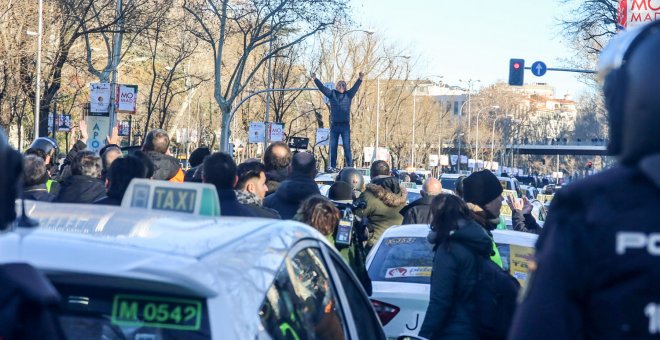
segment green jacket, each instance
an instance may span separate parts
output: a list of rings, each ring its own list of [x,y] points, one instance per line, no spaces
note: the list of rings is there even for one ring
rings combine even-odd
[[[356,215],[367,220],[367,227],[371,234],[367,244],[367,249],[373,247],[385,230],[394,225],[400,225],[403,221],[403,217],[400,213],[401,209],[405,206],[407,195],[405,188],[401,187],[401,193],[395,194],[388,190],[378,185],[372,184],[368,184],[365,191],[361,195],[359,199],[366,202],[366,207],[356,211]]]

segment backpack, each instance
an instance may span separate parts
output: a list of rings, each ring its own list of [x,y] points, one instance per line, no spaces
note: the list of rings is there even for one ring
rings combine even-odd
[[[520,286],[519,282],[512,276],[488,258],[476,255],[475,256],[477,276],[473,294],[474,302],[474,313],[475,327],[480,339],[505,339],[511,325],[516,305],[517,296]]]

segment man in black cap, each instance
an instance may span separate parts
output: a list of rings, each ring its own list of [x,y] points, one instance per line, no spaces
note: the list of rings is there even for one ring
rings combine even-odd
[[[317,171],[316,164],[316,160],[313,154],[306,152],[301,152],[294,155],[291,162],[288,178],[280,184],[275,193],[266,197],[264,201],[264,206],[278,211],[282,219],[289,219],[293,218],[301,204],[304,200],[313,195],[321,195],[318,186],[314,180]]]

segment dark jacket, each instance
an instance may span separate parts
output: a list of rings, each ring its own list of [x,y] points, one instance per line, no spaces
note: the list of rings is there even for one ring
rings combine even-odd
[[[511,332],[511,339],[645,339],[659,336],[650,332],[649,325],[658,311],[650,310],[660,302],[660,265],[658,253],[660,190],[660,154],[647,158],[635,166],[619,165],[561,189],[552,200],[548,217],[536,245],[536,270],[531,274],[521,303],[517,309]]]
[[[295,172],[290,175],[288,179],[282,182],[276,192],[264,199],[264,206],[276,210],[283,219],[292,219],[303,201],[309,197],[320,194],[318,186],[314,180],[308,176],[297,174]]]
[[[99,179],[87,176],[79,175],[72,175],[67,178],[61,185],[58,196],[55,200],[56,202],[65,203],[92,203],[106,196],[106,189],[103,183]]]
[[[351,88],[343,93],[340,93],[336,90],[331,90],[324,85],[319,79],[315,79],[314,82],[318,89],[329,99],[330,105],[330,123],[350,123],[350,112],[352,100],[360,86],[362,81],[358,79]]]
[[[257,217],[269,218],[274,219],[281,219],[281,217],[277,211],[263,206],[263,200],[255,194],[248,192],[240,190],[235,190],[235,192],[238,202],[250,208],[254,212]]]
[[[25,199],[46,202],[51,202],[55,200],[55,195],[49,193],[45,183],[25,188],[23,192],[22,198]]]
[[[367,203],[365,208],[356,210],[356,215],[367,220],[367,227],[371,233],[366,245],[370,249],[376,243],[385,230],[394,225],[398,225],[402,223],[404,217],[399,213],[406,203],[407,195],[405,188],[401,187],[398,195],[376,184],[371,183],[366,186],[366,190],[362,194],[359,199]]]
[[[431,277],[430,298],[425,317],[419,335],[430,339],[477,339],[474,323],[474,302],[473,298],[477,275],[477,256],[488,258],[491,252],[491,239],[483,228],[475,222],[471,220],[464,221],[464,225],[450,235],[445,243],[436,246]]]
[[[409,204],[402,209],[400,213],[403,217],[403,224],[430,224],[433,218],[433,214],[431,208],[431,202],[435,196],[425,196]]]
[[[169,180],[176,176],[180,169],[180,165],[176,158],[154,151],[149,151],[145,153],[150,157],[154,165],[154,170],[153,179],[160,180]]]
[[[61,299],[56,289],[42,272],[24,263],[9,263],[0,266],[0,307],[0,339],[66,339],[58,319]]]
[[[273,169],[266,172],[266,183],[268,190],[265,196],[268,196],[276,192],[281,183],[287,178],[288,174],[288,169],[281,169],[277,170]]]
[[[220,203],[220,216],[231,216],[254,217],[258,216],[248,207],[238,202],[237,198],[235,194],[234,190],[222,189],[218,189],[218,195]]]
[[[202,177],[202,165],[197,165],[199,166],[191,168],[185,172],[184,178],[184,182],[194,182],[201,183],[203,182]]]

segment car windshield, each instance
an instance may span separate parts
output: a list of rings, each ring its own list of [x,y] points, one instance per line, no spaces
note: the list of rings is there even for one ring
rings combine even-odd
[[[441,178],[441,184],[443,189],[454,190],[455,190],[457,181],[459,179],[455,178]]]
[[[55,285],[62,297],[60,320],[62,327],[67,338],[74,339],[211,339],[208,314],[205,299],[124,289],[103,288],[77,285],[61,285]]]
[[[434,255],[432,245],[427,241],[425,237],[387,237],[382,240],[368,269],[369,275],[372,281],[402,282],[411,283],[430,284],[430,278]]]

